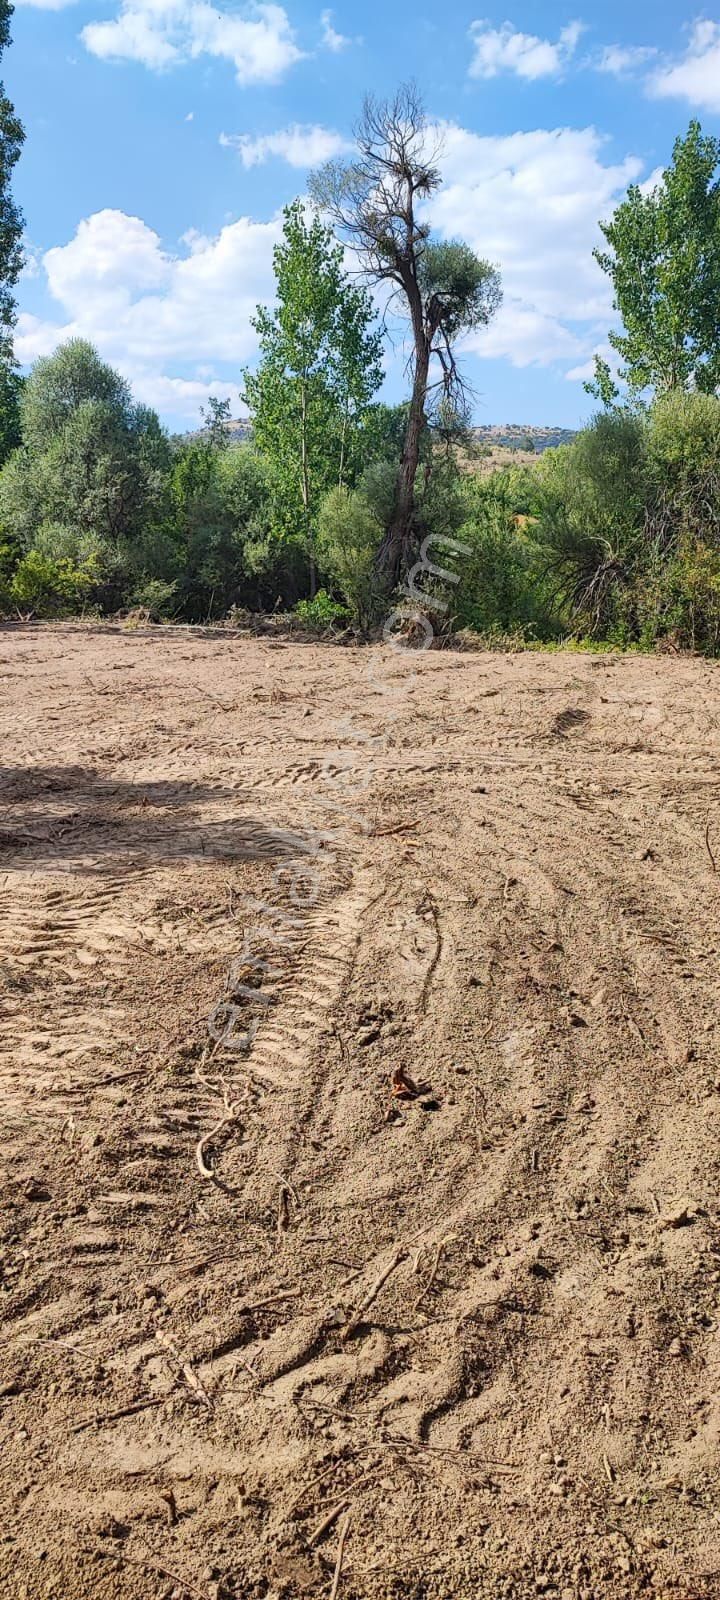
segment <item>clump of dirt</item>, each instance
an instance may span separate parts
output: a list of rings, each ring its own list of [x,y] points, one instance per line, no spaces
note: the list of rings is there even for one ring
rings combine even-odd
[[[720,1594],[718,1517],[720,1169],[718,667],[692,660],[405,652],[237,637],[192,630],[60,626],[0,628],[0,1081],[3,1105],[0,1384],[3,1591],[21,1600],[315,1600],[521,1600],[543,1594],[566,1600],[698,1600]]]

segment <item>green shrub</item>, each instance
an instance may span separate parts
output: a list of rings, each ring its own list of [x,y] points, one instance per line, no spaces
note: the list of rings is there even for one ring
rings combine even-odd
[[[572,625],[594,637],[602,636],[615,621],[620,593],[632,582],[638,565],[646,559],[647,541],[645,530],[648,483],[646,426],[643,418],[624,412],[601,413],[571,444],[545,452],[537,472],[538,496],[537,539],[543,549],[546,579],[557,606],[566,609]]]
[[[321,628],[329,626],[348,617],[347,608],[332,599],[325,589],[321,588],[312,599],[304,599],[298,602],[295,608],[295,614],[304,623],[311,626]]]
[[[381,525],[361,491],[337,487],[328,493],[321,504],[318,521],[317,556],[321,568],[342,597],[346,614],[364,632],[368,628],[376,605],[377,591],[374,568],[377,551],[382,534]]]
[[[710,545],[720,542],[720,399],[713,395],[675,392],[656,401],[649,416],[647,441],[650,488],[648,503],[648,531],[662,550],[678,548],[684,539],[698,539]]]
[[[147,612],[151,621],[160,622],[166,620],[173,615],[176,608],[176,584],[167,582],[157,578],[145,578],[134,589],[131,598],[131,604]]]
[[[9,587],[10,598],[19,609],[45,617],[56,617],[81,612],[96,587],[97,577],[92,560],[82,567],[75,566],[65,557],[56,560],[37,550],[31,550],[21,560],[15,569]]]
[[[535,539],[533,524],[510,510],[503,491],[489,478],[475,488],[473,495],[473,514],[460,528],[457,537],[469,549],[459,565],[459,580],[453,592],[452,607],[458,625],[485,634],[520,634],[524,637],[548,638],[557,633],[559,624],[548,598],[539,549]]]

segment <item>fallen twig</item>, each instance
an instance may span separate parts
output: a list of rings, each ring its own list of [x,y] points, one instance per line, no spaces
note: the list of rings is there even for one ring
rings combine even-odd
[[[319,1542],[326,1532],[330,1529],[341,1513],[347,1509],[347,1498],[344,1498],[331,1508],[317,1525],[308,1538],[308,1545],[312,1547]]]
[[[336,1600],[338,1592],[342,1568],[345,1544],[351,1518],[351,1514],[349,1511],[346,1515],[340,1528],[338,1549],[335,1570],[329,1600]]]
[[[389,827],[381,828],[373,828],[370,833],[370,837],[379,837],[395,835],[401,832],[416,828],[420,824],[420,819],[416,818],[408,821],[404,821]]]
[[[388,1265],[376,1280],[363,1300],[341,1332],[341,1338],[343,1342],[350,1338],[362,1321],[365,1314],[371,1307],[387,1280],[396,1269],[407,1257],[407,1251],[399,1250],[395,1254]]]
[[[705,834],[705,844],[712,866],[713,872],[717,872],[717,867],[715,858],[710,844],[709,831],[710,826],[708,818],[706,823]]]
[[[442,952],[443,944],[440,928],[439,915],[437,904],[432,894],[427,890],[425,909],[430,911],[434,925],[436,940],[436,947],[427,970],[423,984],[420,1000],[420,1009],[424,1013],[426,1009],[432,980]]]
[[[190,1389],[209,1409],[213,1409],[212,1399],[191,1366],[184,1358],[171,1336],[160,1330],[156,1330],[155,1335],[156,1341],[173,1357],[179,1368],[181,1374]]]
[[[196,1163],[201,1176],[211,1181],[215,1180],[215,1174],[213,1169],[207,1165],[204,1154],[206,1146],[226,1127],[236,1122],[241,1108],[239,1101],[230,1102],[225,1088],[223,1094],[225,1109],[225,1114],[215,1126],[199,1140],[196,1146]]]
[[[164,1577],[170,1580],[186,1593],[194,1597],[198,1600],[207,1600],[207,1590],[202,1591],[177,1573],[158,1562],[131,1556],[122,1550],[121,1558],[124,1563],[137,1567]],[[118,1553],[115,1548],[111,1551],[96,1548],[91,1553],[106,1557],[112,1556],[116,1558]]]
[[[456,1242],[457,1234],[449,1234],[440,1240],[436,1248],[433,1263],[428,1277],[421,1289],[414,1303],[414,1307],[417,1308],[434,1283],[438,1270],[443,1250],[449,1244]]]
[[[291,1197],[291,1191],[286,1183],[282,1183],[280,1187],[279,1196],[277,1222],[277,1233],[279,1243],[282,1243],[282,1237],[289,1227],[290,1219],[290,1213],[289,1204]]]
[[[114,1411],[102,1414],[97,1414],[78,1423],[73,1426],[72,1432],[77,1434],[93,1426],[100,1426],[163,1404],[167,1396],[148,1398],[144,1400],[127,1405]]]

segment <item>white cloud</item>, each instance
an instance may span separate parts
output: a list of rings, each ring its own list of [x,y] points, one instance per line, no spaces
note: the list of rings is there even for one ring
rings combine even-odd
[[[14,344],[20,361],[29,363],[54,349],[59,341],[78,335],[87,338],[130,379],[138,396],[169,414],[192,418],[209,392],[228,393],[228,380],[207,378],[220,364],[231,363],[238,384],[241,365],[255,353],[255,335],[249,323],[258,302],[273,298],[272,252],[281,235],[281,219],[260,223],[244,217],[232,222],[211,239],[191,231],[185,242],[189,253],[182,255],[165,251],[157,234],[139,219],[115,210],[104,210],[82,221],[69,244],[49,250],[42,260],[48,288],[62,310],[63,321],[49,322],[23,312],[18,320]]]
[[[576,21],[563,28],[556,43],[517,31],[509,21],[500,28],[493,28],[486,22],[476,21],[471,24],[469,32],[473,43],[474,54],[469,70],[470,76],[485,79],[493,78],[503,72],[510,72],[527,80],[558,76],[573,56],[583,30],[583,24]]]
[[[256,340],[250,321],[258,301],[268,303],[273,296],[272,250],[281,237],[282,217],[261,222],[245,217],[231,221],[212,237],[189,227],[180,244],[168,250],[144,220],[107,209],[83,220],[70,242],[45,252],[40,273],[59,308],[55,321],[22,313],[16,332],[17,355],[26,363],[52,350],[63,337],[85,336],[129,378],[139,396],[176,419],[192,420],[208,393],[228,394],[227,370],[237,386],[242,365],[255,356]],[[442,138],[443,187],[431,202],[432,221],[443,238],[460,237],[501,269],[505,296],[503,308],[488,330],[474,334],[467,347],[480,358],[506,359],[518,368],[562,362],[576,374],[599,345],[613,321],[610,288],[591,255],[600,238],[598,220],[610,214],[630,182],[641,177],[641,163],[631,156],[616,164],[605,157],[603,138],[593,129],[541,129],[498,137],[483,137],[451,124],[437,129]]]
[[[82,29],[81,38],[90,52],[106,60],[135,60],[157,71],[205,55],[228,59],[234,66],[239,84],[279,82],[296,62],[303,58],[284,8],[276,3],[250,4],[244,12],[218,10],[207,0],[124,0],[115,19],[90,23]]]
[[[321,13],[322,36],[321,41],[323,47],[334,53],[338,53],[348,47],[352,42],[349,37],[343,35],[334,28],[332,21],[333,11],[328,9]]]
[[[596,356],[607,363],[613,377],[617,377],[618,369],[618,355],[606,341],[596,345],[591,354],[585,361],[565,373],[566,381],[587,382],[595,378],[595,360]]]
[[[273,157],[281,158],[294,168],[308,168],[318,165],[332,157],[352,148],[340,134],[318,125],[294,125],[267,135],[253,136],[249,134],[231,135],[221,133],[219,141],[221,145],[236,150],[240,157],[244,167],[249,168],[263,163]]]
[[[619,77],[627,76],[637,71],[648,63],[651,59],[657,55],[657,51],[654,47],[632,46],[606,46],[597,63],[598,71]]]
[[[689,43],[684,57],[676,63],[663,66],[650,76],[646,85],[647,92],[654,98],[677,98],[687,100],[692,106],[714,113],[720,112],[720,24],[709,20],[697,20],[691,28]]]
[[[602,162],[603,139],[594,129],[542,129],[499,137],[482,137],[451,124],[440,129],[444,148],[441,161],[445,183],[432,203],[433,222],[445,237],[464,237],[481,256],[500,266],[504,289],[504,307],[486,332],[482,331],[471,341],[478,354],[504,357],[519,366],[585,356],[612,319],[612,300],[608,284],[592,256],[593,247],[602,241],[597,220],[609,215],[631,181],[640,175],[641,163],[630,156],[619,164]]]

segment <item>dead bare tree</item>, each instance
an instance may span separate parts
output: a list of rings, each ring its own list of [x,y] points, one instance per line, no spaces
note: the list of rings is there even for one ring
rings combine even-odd
[[[462,335],[488,322],[502,301],[499,272],[460,241],[433,241],[427,205],[442,181],[438,163],[440,151],[416,87],[405,84],[388,102],[367,97],[356,133],[357,156],[349,161],[330,161],[309,179],[314,202],[331,218],[339,236],[352,248],[369,283],[390,285],[390,308],[400,308],[409,319],[412,335],[412,388],[392,518],[379,550],[378,565],[382,579],[391,588],[408,566],[411,552],[415,482],[430,396],[435,392],[459,416],[468,412],[469,392],[457,365],[456,344]]]

